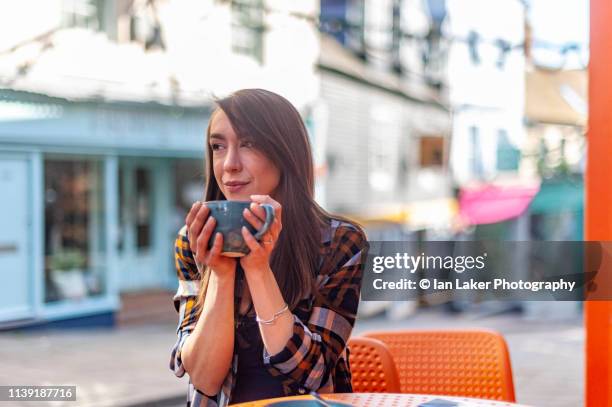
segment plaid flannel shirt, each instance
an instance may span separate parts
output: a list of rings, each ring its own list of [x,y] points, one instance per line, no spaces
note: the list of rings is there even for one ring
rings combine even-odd
[[[355,322],[359,299],[363,269],[368,248],[366,237],[352,224],[332,219],[326,229],[322,231],[322,240],[317,278],[318,292],[302,299],[292,311],[294,317],[293,334],[283,349],[275,355],[270,355],[264,350],[262,357],[266,368],[273,375],[283,377],[283,389],[287,396],[307,393],[310,389],[321,393],[342,392],[352,392],[347,342]],[[177,377],[183,377],[185,371],[181,358],[181,349],[186,339],[194,329],[197,322],[195,305],[200,283],[199,276],[186,234],[186,226],[179,231],[175,246],[175,262],[179,285],[174,300],[175,307],[179,313],[177,332],[178,338],[171,352],[170,368]],[[232,363],[219,393],[210,398],[198,390],[189,382],[187,400],[187,407],[214,406],[226,406],[230,399],[238,364],[237,355],[235,351]]]

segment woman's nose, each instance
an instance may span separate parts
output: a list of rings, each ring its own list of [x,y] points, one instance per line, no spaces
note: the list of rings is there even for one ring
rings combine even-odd
[[[239,150],[236,148],[230,147],[226,155],[224,163],[224,170],[229,172],[233,172],[240,171],[242,167],[240,157]]]

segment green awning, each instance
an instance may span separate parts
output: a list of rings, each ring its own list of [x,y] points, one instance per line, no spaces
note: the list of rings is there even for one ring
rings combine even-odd
[[[543,180],[540,190],[535,197],[529,207],[529,212],[535,214],[544,213],[572,211],[579,211],[583,209],[584,203],[584,183],[582,178]]]

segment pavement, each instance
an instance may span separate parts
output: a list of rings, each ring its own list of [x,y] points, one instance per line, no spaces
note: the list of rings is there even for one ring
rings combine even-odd
[[[20,402],[19,406],[175,406],[183,406],[188,382],[187,377],[177,378],[168,368],[170,351],[175,339],[175,323],[165,321],[125,325],[113,328],[49,330],[36,332],[0,332],[0,385],[77,385],[77,402]],[[538,406],[572,407],[584,405],[584,332],[580,316],[554,322],[513,313],[498,313],[489,309],[478,309],[460,314],[450,314],[435,307],[398,319],[389,320],[385,315],[359,319],[355,327],[354,334],[376,329],[463,328],[489,328],[501,332],[508,342],[513,369],[517,401],[523,404]],[[9,405],[9,402],[0,402],[0,406]]]

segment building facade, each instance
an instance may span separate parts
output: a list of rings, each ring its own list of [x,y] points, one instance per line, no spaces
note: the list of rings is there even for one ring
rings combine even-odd
[[[325,104],[327,123],[327,171],[325,177],[325,204],[332,210],[353,215],[363,221],[372,239],[409,238],[419,230],[449,229],[454,209],[448,157],[452,127],[446,92],[441,85],[443,52],[437,52],[439,41],[425,41],[439,30],[429,2],[413,1],[321,1],[321,19],[324,33],[318,66],[321,84],[321,98]]]
[[[284,95],[303,113],[317,99],[318,82],[314,69],[319,47],[317,29],[311,23],[319,8],[314,0],[292,5],[283,2],[250,0],[229,2],[207,1],[122,1],[54,0],[47,2],[26,1],[13,5],[3,17],[7,31],[0,41],[0,187],[7,198],[2,200],[0,243],[0,328],[47,324],[113,324],[121,303],[121,294],[152,290],[176,290],[176,273],[173,262],[173,241],[192,202],[203,198],[204,136],[214,96],[224,96],[239,88],[263,87]]]
[[[120,293],[151,288],[173,288],[176,279],[173,269],[172,243],[185,212],[194,200],[201,199],[203,188],[202,177],[203,135],[207,114],[204,109],[173,109],[162,106],[75,102],[35,94],[3,90],[0,94],[0,104],[4,112],[13,111],[12,118],[5,117],[0,126],[0,164],[2,168],[2,191],[6,199],[2,199],[3,252],[0,258],[3,293],[0,308],[0,322],[10,325],[98,315],[109,319],[120,306]]]

